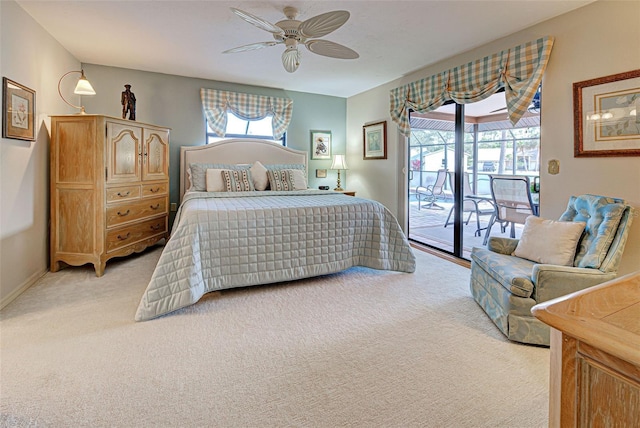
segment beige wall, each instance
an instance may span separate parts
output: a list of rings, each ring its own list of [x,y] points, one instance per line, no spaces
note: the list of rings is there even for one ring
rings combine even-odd
[[[390,89],[546,35],[555,37],[553,52],[543,81],[542,110],[541,164],[545,170],[541,171],[541,213],[543,217],[556,218],[564,211],[570,195],[591,193],[623,198],[638,209],[620,269],[621,274],[640,269],[640,157],[596,158],[573,158],[572,83],[640,68],[640,1],[599,1],[579,9],[442,62],[348,99],[347,108],[347,135],[351,185],[362,196],[380,200],[402,219],[404,218],[404,199],[401,195],[406,194],[405,178],[401,168],[407,156],[404,138],[399,137],[395,123],[391,122],[388,110]],[[388,160],[362,161],[362,125],[367,121],[388,120]],[[549,175],[546,171],[547,162],[552,159],[560,160],[560,175]]]
[[[2,75],[36,91],[36,142],[28,142],[4,138],[0,142],[0,308],[29,286],[48,269],[48,152],[49,136],[48,132],[49,114],[74,112],[59,97],[57,91],[58,79],[67,71],[79,69],[80,63],[44,30],[13,1],[0,1],[0,8],[0,69]]]

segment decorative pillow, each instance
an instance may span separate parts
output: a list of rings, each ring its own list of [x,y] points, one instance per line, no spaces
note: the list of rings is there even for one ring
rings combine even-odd
[[[263,164],[257,161],[251,166],[250,170],[253,182],[255,189],[261,191],[266,190],[269,184],[269,179],[267,173],[267,168]]]
[[[302,190],[296,188],[296,184],[294,178],[294,170],[284,169],[282,170],[269,170],[268,173],[269,181],[270,185],[270,189],[274,191],[283,191]]]
[[[577,246],[580,238],[585,228],[586,222],[569,222],[549,220],[534,216],[529,216],[526,220],[522,234],[515,250],[512,255],[539,263],[567,266],[573,266]]]
[[[189,171],[190,173],[189,178],[191,184],[189,188],[190,191],[206,191],[206,170],[209,169],[243,170],[248,170],[251,166],[250,164],[244,165],[218,164],[196,163],[191,163],[189,166]]]
[[[228,192],[236,192],[253,191],[255,190],[251,176],[251,172],[248,170],[222,170],[222,176],[225,186],[225,190]]]
[[[620,221],[626,207],[624,200],[602,196],[590,195],[571,196],[566,211],[560,216],[560,221],[581,221],[586,222],[585,233],[580,241],[574,263],[575,267],[594,268],[600,268],[616,235]]]
[[[295,190],[303,190],[307,188],[307,179],[304,170],[294,169],[293,170],[289,170],[291,171],[294,184]]]
[[[225,183],[222,176],[222,169],[206,169],[206,192],[222,192],[226,191]]]

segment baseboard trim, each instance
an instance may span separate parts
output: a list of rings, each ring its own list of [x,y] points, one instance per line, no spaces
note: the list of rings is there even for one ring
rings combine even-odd
[[[470,269],[470,262],[466,260],[456,257],[448,253],[441,251],[435,249],[419,243],[411,241],[410,244],[412,247],[427,253],[438,257],[456,264],[466,268]]]
[[[37,272],[32,275],[20,286],[8,295],[1,299],[0,300],[0,310],[5,307],[14,300],[21,294],[33,285],[49,271],[46,267],[43,271]]]

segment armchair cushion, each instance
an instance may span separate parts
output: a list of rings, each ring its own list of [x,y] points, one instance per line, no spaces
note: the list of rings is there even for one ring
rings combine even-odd
[[[587,222],[578,221],[572,222],[564,222],[545,219],[533,215],[527,217],[521,237],[513,254],[515,256],[527,259],[535,262],[549,264],[564,266],[573,266],[577,246],[583,231]]]
[[[589,195],[571,196],[566,211],[560,216],[560,221],[581,221],[586,223],[585,231],[579,243],[574,263],[575,267],[599,269],[606,256],[617,231],[622,216],[626,206],[622,200],[601,196]]]

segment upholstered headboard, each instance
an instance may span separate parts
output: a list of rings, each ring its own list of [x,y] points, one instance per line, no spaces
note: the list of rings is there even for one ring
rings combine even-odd
[[[307,172],[307,152],[292,149],[283,146],[278,142],[254,139],[229,139],[202,146],[182,146],[180,153],[180,201],[182,201],[185,192],[189,185],[188,177],[189,163],[234,164],[251,164],[259,160],[263,165],[277,164],[303,164]]]

